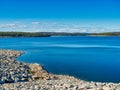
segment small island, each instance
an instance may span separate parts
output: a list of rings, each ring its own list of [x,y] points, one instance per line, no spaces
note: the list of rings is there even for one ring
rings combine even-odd
[[[27,63],[21,62],[16,60],[16,58],[25,53],[21,51],[7,50],[0,50],[0,90],[35,90],[120,90],[120,83],[106,83],[96,82],[92,82],[81,80],[71,76],[59,75],[52,74],[46,71],[41,65],[36,63],[34,64]]]

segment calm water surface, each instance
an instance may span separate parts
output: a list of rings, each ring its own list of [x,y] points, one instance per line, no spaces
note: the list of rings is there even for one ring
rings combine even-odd
[[[39,63],[43,65],[49,72],[57,74],[62,74],[71,75],[77,77],[81,79],[92,81],[109,82],[120,82],[120,37],[44,37],[40,38],[0,38],[0,48],[3,49],[9,49],[22,50],[26,53],[17,59],[19,59],[21,61],[32,63]]]

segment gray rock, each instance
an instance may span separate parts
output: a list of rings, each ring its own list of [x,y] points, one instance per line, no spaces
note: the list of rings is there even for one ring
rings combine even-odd
[[[23,53],[24,52],[19,51],[7,50],[0,50],[0,90],[120,90],[120,83],[117,84],[113,83],[107,83],[93,82],[89,82],[81,80],[75,78],[70,76],[58,75],[49,74],[41,65],[37,64],[28,64],[21,62],[20,62],[15,59]]]

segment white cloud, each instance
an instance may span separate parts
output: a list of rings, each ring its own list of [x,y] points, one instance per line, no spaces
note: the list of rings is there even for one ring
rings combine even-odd
[[[7,23],[9,22],[3,23],[1,21],[0,26],[0,31],[26,31],[37,32],[41,31],[42,32],[84,32],[82,33],[89,32],[100,32],[115,31],[120,31],[120,27],[111,27],[113,28],[106,26],[105,28],[105,24],[103,27],[103,25],[91,24],[86,24],[86,25],[81,23],[67,22],[48,21],[44,21],[38,22],[40,21],[33,21],[35,22],[31,21],[27,22],[21,21],[22,22],[17,22]]]
[[[41,23],[39,22],[32,22],[33,25],[39,25]]]

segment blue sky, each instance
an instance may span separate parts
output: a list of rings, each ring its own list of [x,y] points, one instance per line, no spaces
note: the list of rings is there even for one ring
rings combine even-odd
[[[67,32],[65,31],[74,32],[100,32],[115,31],[119,31],[120,29],[120,1],[118,0],[0,0],[0,31],[58,31]]]

